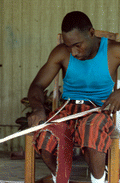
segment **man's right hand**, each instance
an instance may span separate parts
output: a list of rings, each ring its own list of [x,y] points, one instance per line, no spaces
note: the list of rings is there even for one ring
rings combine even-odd
[[[46,120],[46,115],[44,110],[41,110],[38,109],[34,110],[34,111],[28,118],[28,125],[29,127],[36,126],[39,124],[41,124],[45,122]]]

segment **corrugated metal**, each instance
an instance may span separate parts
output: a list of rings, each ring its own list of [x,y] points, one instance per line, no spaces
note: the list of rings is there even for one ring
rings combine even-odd
[[[119,10],[120,4],[120,0],[0,0],[1,16],[1,30],[0,28],[1,35],[2,47],[0,51],[0,62],[3,66],[0,69],[0,83],[1,87],[0,94],[1,98],[0,105],[0,125],[15,125],[15,119],[21,116],[21,111],[23,107],[20,103],[21,98],[26,96],[29,86],[39,69],[46,61],[50,52],[56,44],[56,39],[57,35],[61,30],[61,22],[65,14],[69,12],[74,10],[78,10],[82,11],[88,15],[93,23],[95,29],[108,31],[115,32],[120,32],[120,14]],[[0,145],[0,150],[17,150],[20,146],[24,146],[24,137],[14,140]],[[17,131],[17,127],[6,127],[0,126],[0,137],[2,137]],[[52,84],[50,88],[50,91],[52,88]]]

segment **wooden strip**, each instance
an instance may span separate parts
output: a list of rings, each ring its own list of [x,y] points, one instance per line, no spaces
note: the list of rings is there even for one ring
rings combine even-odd
[[[111,149],[108,152],[108,182],[115,183],[117,183],[119,180],[119,138],[113,138],[112,141]],[[118,72],[118,70],[116,74],[115,83],[114,90],[118,89],[117,88],[117,84]],[[114,40],[118,41],[120,40],[119,35],[118,33],[115,34],[116,36]],[[116,125],[116,112],[113,116],[114,120],[114,124]],[[115,175],[115,180],[114,178]],[[115,181],[117,182],[114,182]]]
[[[116,40],[116,36],[118,40],[118,34],[113,33],[111,32],[103,31],[95,30],[95,35],[98,37],[104,37],[108,38],[112,40]]]
[[[35,151],[32,145],[33,136],[27,135],[26,136],[26,143],[25,150],[26,148],[25,159],[25,183],[34,183],[35,181],[35,160],[34,162],[35,158]]]
[[[52,107],[52,111],[54,111],[57,107],[58,109],[58,105],[59,95],[58,97],[59,93],[58,95],[59,83],[58,85],[59,81],[59,74],[57,74],[57,76],[55,78],[54,84],[53,97]]]
[[[113,139],[110,151],[109,152],[109,165],[108,163],[109,168],[108,181],[111,183],[118,183],[119,181],[119,139]]]

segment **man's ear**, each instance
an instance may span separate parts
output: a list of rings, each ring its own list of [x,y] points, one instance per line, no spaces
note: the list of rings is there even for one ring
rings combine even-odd
[[[89,35],[92,39],[95,35],[95,30],[92,26],[92,29],[91,27],[89,31]]]

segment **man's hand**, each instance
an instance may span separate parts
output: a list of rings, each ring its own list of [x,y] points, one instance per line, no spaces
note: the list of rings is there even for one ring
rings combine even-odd
[[[28,125],[29,127],[34,126],[38,126],[36,125],[41,124],[46,121],[46,115],[44,110],[35,110],[28,118]]]
[[[115,112],[120,110],[120,89],[115,90],[112,94],[111,92],[111,94],[108,98],[108,99],[104,101],[105,100],[101,101],[104,102],[103,107],[102,105],[101,110],[104,110],[108,105],[109,109],[110,114],[111,113],[115,113]]]

